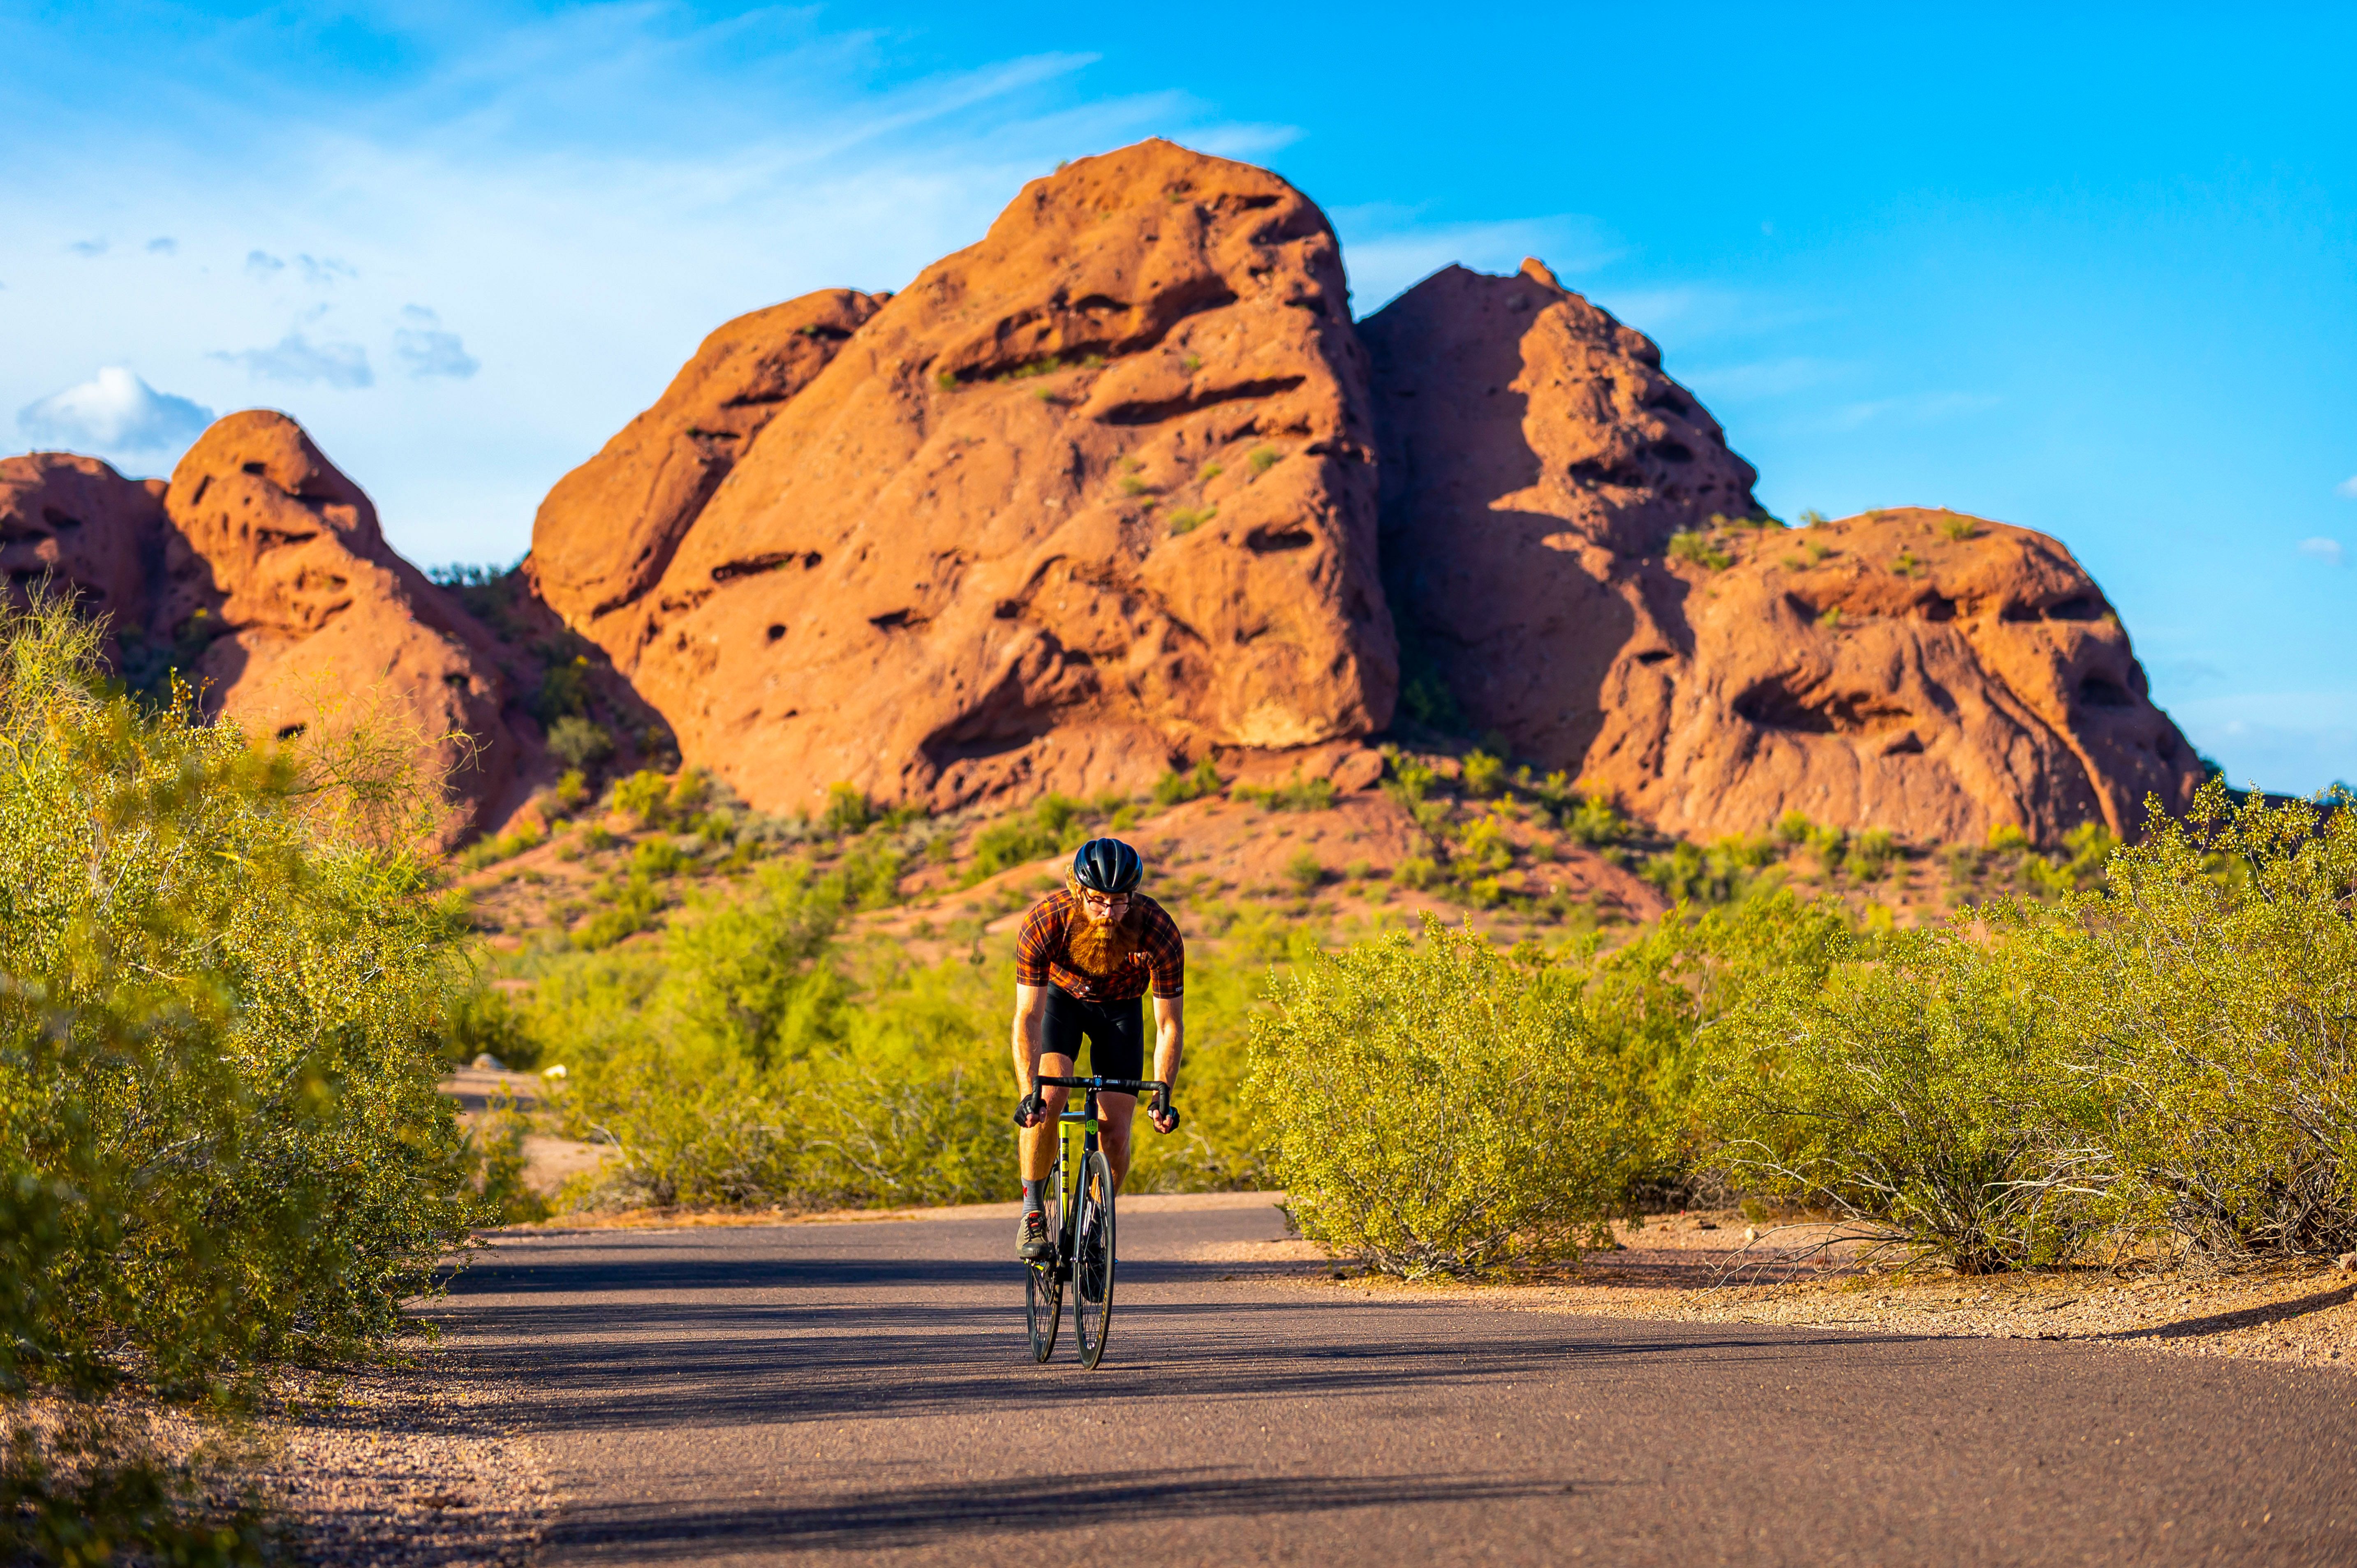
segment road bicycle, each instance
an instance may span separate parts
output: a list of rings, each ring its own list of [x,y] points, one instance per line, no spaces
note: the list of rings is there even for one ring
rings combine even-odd
[[[1058,1157],[1044,1196],[1044,1216],[1055,1250],[1051,1257],[1026,1264],[1026,1304],[1030,1348],[1036,1362],[1048,1361],[1058,1339],[1065,1283],[1073,1285],[1075,1327],[1082,1367],[1094,1369],[1103,1354],[1113,1304],[1115,1261],[1115,1202],[1111,1169],[1099,1144],[1098,1094],[1103,1091],[1141,1094],[1151,1090],[1157,1113],[1169,1108],[1168,1082],[1087,1077],[1042,1077],[1035,1079],[1035,1088],[1058,1087],[1085,1090],[1083,1107],[1061,1112]]]

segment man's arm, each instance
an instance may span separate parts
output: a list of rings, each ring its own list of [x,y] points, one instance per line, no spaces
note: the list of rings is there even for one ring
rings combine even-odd
[[[1039,1058],[1044,1047],[1044,1018],[1047,987],[1017,983],[1016,1003],[1012,1027],[1012,1051],[1020,1096],[1030,1095],[1038,1074]]]
[[[1183,1054],[1183,996],[1159,997],[1154,998],[1157,1030],[1154,1079],[1169,1085],[1174,1094]],[[1169,1113],[1167,1122],[1158,1108],[1150,1115],[1158,1132],[1168,1133],[1178,1124],[1175,1112]]]

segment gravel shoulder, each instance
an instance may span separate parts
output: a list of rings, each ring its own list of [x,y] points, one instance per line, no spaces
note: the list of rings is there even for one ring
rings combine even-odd
[[[1246,1244],[1214,1261],[1292,1265],[1290,1278],[1305,1288],[1410,1294],[1519,1310],[1673,1321],[1835,1326],[1920,1336],[2074,1341],[2190,1356],[2275,1361],[2342,1371],[2357,1370],[2357,1275],[2327,1264],[2276,1268],[2207,1277],[2089,1267],[1974,1279],[1930,1271],[1909,1275],[1858,1261],[1854,1245],[1803,1257],[1826,1233],[1823,1226],[1752,1227],[1738,1212],[1723,1211],[1657,1217],[1639,1227],[1615,1226],[1620,1250],[1592,1253],[1575,1269],[1534,1272],[1511,1283],[1470,1284],[1402,1283],[1330,1261],[1300,1240]]]

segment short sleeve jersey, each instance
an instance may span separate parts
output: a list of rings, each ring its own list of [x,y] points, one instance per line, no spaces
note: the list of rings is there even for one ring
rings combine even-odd
[[[1098,1002],[1127,1001],[1144,995],[1149,988],[1157,998],[1175,998],[1183,994],[1184,942],[1171,917],[1152,898],[1135,897],[1132,907],[1142,924],[1139,946],[1108,975],[1090,975],[1073,968],[1066,935],[1077,899],[1069,887],[1051,894],[1030,911],[1021,927],[1017,946],[1017,980],[1020,985],[1039,987],[1053,983],[1077,999]]]

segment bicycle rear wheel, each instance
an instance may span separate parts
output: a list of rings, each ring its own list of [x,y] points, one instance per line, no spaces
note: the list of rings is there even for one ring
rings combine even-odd
[[[1075,1326],[1083,1368],[1095,1369],[1103,1353],[1113,1305],[1115,1258],[1114,1193],[1108,1162],[1101,1150],[1088,1156],[1081,1192],[1077,1250],[1073,1262]]]
[[[1026,1264],[1026,1305],[1030,1350],[1036,1362],[1046,1362],[1052,1354],[1059,1335],[1063,1289],[1060,1266],[1060,1207],[1052,1192],[1046,1202],[1046,1218],[1049,1234],[1059,1240],[1058,1256]]]

